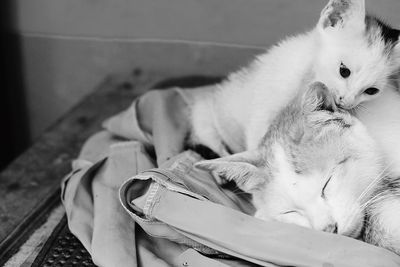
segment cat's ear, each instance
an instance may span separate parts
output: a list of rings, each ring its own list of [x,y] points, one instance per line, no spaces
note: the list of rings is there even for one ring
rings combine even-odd
[[[330,0],[326,7],[322,10],[318,25],[319,28],[323,30],[333,28],[351,28],[357,30],[365,30],[365,19],[366,15],[365,4],[365,0]]]
[[[393,33],[397,38],[397,39],[396,43],[394,47],[394,51],[396,55],[397,60],[396,61],[396,62],[400,62],[400,30],[396,29],[395,29],[391,31],[393,32]]]
[[[212,160],[201,161],[195,164],[196,167],[205,170],[209,171],[217,175],[223,179],[236,182],[238,187],[245,192],[251,192],[257,188],[261,185],[266,182],[266,176],[258,166],[262,160],[261,152],[255,151],[247,151],[244,152],[225,157]]]
[[[301,122],[296,123],[292,125],[290,133],[288,133],[293,143],[298,144],[302,141],[305,136],[310,136],[315,128],[315,121],[320,121],[328,116],[330,117],[333,116],[325,112],[317,112],[322,110],[333,112],[337,111],[338,109],[333,96],[329,91],[327,87],[323,83],[319,82],[315,82],[310,85],[305,91],[301,91],[299,96],[296,99],[296,104],[297,108],[303,116],[300,116]]]
[[[326,85],[320,82],[316,82],[312,84],[308,88],[303,95],[302,100],[302,109],[306,111],[311,112],[321,110],[325,110],[333,112],[338,110],[335,101],[334,96],[330,92],[326,86]]]

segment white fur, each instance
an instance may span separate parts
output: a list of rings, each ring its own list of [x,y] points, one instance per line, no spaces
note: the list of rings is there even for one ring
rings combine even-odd
[[[360,104],[364,106],[356,113],[386,153],[389,162],[393,162],[393,173],[399,174],[400,170],[400,137],[400,100],[392,85],[391,76],[400,62],[392,62],[399,56],[392,56],[390,61],[385,55],[383,43],[374,35],[368,37],[361,28],[365,17],[364,0],[354,0],[356,4],[349,22],[345,26],[323,28],[321,25],[325,17],[323,12],[319,23],[311,32],[288,38],[258,57],[250,66],[230,75],[227,81],[207,91],[207,97],[199,97],[192,107],[192,119],[194,140],[208,146],[221,155],[228,154],[221,143],[225,144],[235,153],[245,150],[255,149],[266,132],[272,120],[281,109],[303,88],[314,81],[324,82],[336,98],[343,97],[342,103],[345,107],[352,108]],[[351,76],[345,79],[339,75],[339,68],[341,61],[352,70]],[[379,94],[370,96],[363,93],[369,86],[381,89]],[[368,42],[368,38],[372,38],[372,44]],[[392,53],[399,53],[398,48]]]
[[[234,180],[237,186],[244,191],[252,194],[252,199],[256,210],[255,217],[266,220],[276,220],[324,231],[337,233],[354,237],[359,236],[363,225],[364,213],[363,204],[369,199],[375,188],[373,185],[380,181],[384,166],[381,155],[381,151],[377,147],[376,143],[369,135],[367,130],[360,121],[346,112],[328,112],[321,109],[318,99],[324,98],[319,93],[322,85],[313,85],[300,97],[296,97],[288,106],[281,110],[262,143],[256,150],[244,152],[213,160],[199,162],[196,166],[217,174],[227,180]]]
[[[273,150],[276,160],[274,164],[275,173],[274,177],[269,179],[269,182],[260,189],[253,192],[253,200],[257,211],[255,217],[266,220],[277,220],[323,231],[333,231],[332,225],[337,224],[339,234],[355,237],[359,236],[363,225],[363,210],[361,206],[374,191],[367,188],[382,172],[383,166],[380,159],[381,155],[374,142],[369,136],[362,124],[353,126],[351,132],[342,138],[343,143],[336,147],[336,151],[331,151],[332,159],[325,162],[322,158],[323,170],[316,169],[306,174],[297,174],[293,169],[285,153],[281,147],[277,146]],[[354,152],[354,158],[342,165],[337,165],[338,155],[349,153],[349,151]],[[329,176],[333,176],[325,190],[326,198],[321,198],[321,191]],[[321,154],[328,152],[324,150]],[[365,193],[365,197],[361,196]]]
[[[388,173],[390,177],[400,177],[400,94],[393,90],[387,90],[379,97],[362,105],[365,107],[358,109],[357,116],[368,129],[372,137],[377,141],[384,153],[389,166]]]
[[[382,224],[397,242],[395,247],[399,250],[400,250],[400,239],[397,238],[400,237],[400,229],[399,225],[400,221],[400,215],[397,211],[400,206],[400,199],[396,198],[388,198],[382,203],[379,216],[381,219],[380,223]]]
[[[400,255],[400,215],[397,211],[400,206],[400,200],[398,195],[392,195],[393,192],[386,192],[385,194],[381,195],[377,201],[371,205],[368,210],[370,216],[366,226],[366,241],[378,246],[388,249]]]

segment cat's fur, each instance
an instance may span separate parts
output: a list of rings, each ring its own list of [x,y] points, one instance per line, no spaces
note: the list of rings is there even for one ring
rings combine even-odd
[[[315,83],[305,93],[301,92],[288,106],[279,112],[257,149],[217,159],[197,163],[197,167],[211,171],[228,180],[234,180],[242,190],[252,194],[256,212],[255,217],[267,220],[278,220],[316,229],[355,237],[359,236],[363,227],[364,211],[361,207],[370,194],[367,188],[383,171],[384,166],[379,149],[360,121],[345,111],[335,111],[334,101],[323,84]]]
[[[369,243],[386,248],[400,255],[400,177],[394,179],[386,176],[384,179],[380,179],[372,198],[366,203],[366,210],[367,216],[365,229],[364,240]]]
[[[228,79],[214,87],[202,88],[192,94],[194,100],[191,106],[192,142],[206,145],[220,155],[224,155],[257,148],[263,136],[281,108],[287,105],[297,93],[299,89],[307,86],[315,81],[323,82],[332,93],[337,104],[346,109],[353,109],[357,116],[365,125],[382,148],[388,161],[392,166],[392,174],[400,176],[400,158],[397,153],[400,149],[400,95],[397,91],[395,79],[400,61],[400,47],[398,43],[399,31],[393,29],[373,17],[365,15],[365,0],[331,0],[322,12],[317,26],[311,31],[284,40],[256,59],[250,66],[230,75]],[[349,77],[343,79],[340,67],[343,63],[351,72]],[[372,87],[380,89],[375,95],[368,95],[365,90]]]

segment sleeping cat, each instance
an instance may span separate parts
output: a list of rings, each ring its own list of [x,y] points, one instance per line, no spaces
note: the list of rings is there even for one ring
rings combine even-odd
[[[384,166],[380,151],[360,121],[345,111],[336,110],[333,98],[322,83],[315,83],[306,91],[301,93],[285,108],[279,112],[277,118],[272,122],[257,149],[213,160],[203,161],[196,164],[197,167],[208,170],[225,179],[235,181],[238,187],[244,191],[252,194],[256,210],[255,217],[266,220],[277,220],[315,229],[354,237],[358,237],[362,231],[364,220],[363,204],[370,196],[373,190],[368,190],[368,186],[384,173]]]
[[[230,75],[227,80],[215,86],[184,93],[190,101],[192,130],[191,141],[205,145],[221,156],[257,148],[270,124],[281,108],[287,105],[300,89],[316,81],[323,82],[329,88],[336,104],[343,109],[352,109],[356,115],[367,127],[373,137],[380,145],[388,162],[392,162],[390,171],[394,175],[400,176],[400,158],[398,154],[400,149],[400,97],[395,80],[400,62],[399,32],[373,17],[365,15],[365,0],[331,0],[323,10],[317,26],[309,32],[288,38],[258,57],[250,66]]]

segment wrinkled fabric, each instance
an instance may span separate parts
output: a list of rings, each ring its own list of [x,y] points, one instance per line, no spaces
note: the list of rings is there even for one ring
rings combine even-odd
[[[350,238],[316,231],[288,224],[261,221],[252,217],[254,209],[246,197],[219,186],[211,174],[193,167],[195,162],[203,159],[193,151],[185,151],[184,141],[189,131],[187,100],[184,91],[177,89],[152,91],[135,100],[128,109],[107,120],[103,125],[105,130],[91,137],[84,146],[78,158],[73,162],[72,171],[62,182],[62,200],[65,207],[70,231],[76,235],[91,255],[96,265],[103,266],[294,266],[400,266],[400,258],[390,252]]]

